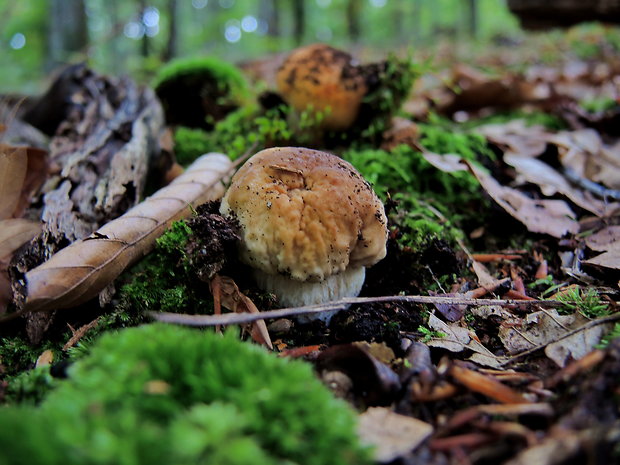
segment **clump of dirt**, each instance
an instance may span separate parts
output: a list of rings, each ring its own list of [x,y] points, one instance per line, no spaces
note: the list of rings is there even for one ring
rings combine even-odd
[[[196,215],[187,220],[187,224],[192,231],[185,249],[188,257],[188,264],[196,273],[201,280],[208,280],[223,269],[226,265],[235,266],[236,248],[240,239],[238,223],[234,220],[226,219],[219,214],[219,202],[211,201],[199,206]]]
[[[400,302],[382,302],[356,306],[351,309],[337,313],[330,322],[330,329],[329,340],[331,344],[340,344],[358,341],[377,342],[383,342],[396,352],[401,350],[401,332],[415,332],[424,321],[424,313],[419,305]]]

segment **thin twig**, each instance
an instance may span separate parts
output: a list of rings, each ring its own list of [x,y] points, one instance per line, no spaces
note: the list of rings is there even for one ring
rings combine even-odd
[[[264,319],[272,319],[312,314],[318,314],[326,312],[345,309],[352,304],[362,304],[382,302],[404,302],[424,304],[461,305],[491,305],[507,307],[511,306],[524,307],[537,305],[545,307],[556,307],[561,306],[562,302],[547,300],[533,300],[523,301],[519,300],[483,299],[474,299],[462,297],[432,296],[383,296],[379,297],[365,297],[347,298],[323,304],[299,307],[294,307],[268,311],[264,311],[258,314],[248,314],[194,315],[159,312],[147,312],[154,319],[165,322],[193,326],[208,326],[238,324],[242,324]]]

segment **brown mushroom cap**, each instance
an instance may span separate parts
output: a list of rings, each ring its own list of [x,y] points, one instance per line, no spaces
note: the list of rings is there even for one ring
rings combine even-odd
[[[266,275],[278,275],[277,280],[283,278],[306,282],[320,282],[334,275],[355,275],[355,280],[363,282],[363,268],[379,261],[386,255],[387,223],[383,206],[371,187],[349,163],[334,155],[306,148],[282,147],[263,150],[252,157],[239,169],[223,199],[220,211],[227,216],[235,216],[242,226],[242,244],[240,254],[242,261]],[[357,293],[362,285],[358,282],[356,291],[344,290],[345,294]],[[325,294],[331,298],[342,296],[339,292]],[[308,299],[294,299],[297,304],[308,303]],[[352,270],[361,270],[361,274]]]
[[[317,111],[323,112],[329,108],[324,119],[321,124],[323,128],[333,130],[346,130],[355,122],[361,103],[368,90],[363,75],[360,70],[353,62],[351,55],[323,44],[314,44],[293,50],[277,72],[276,81],[278,91],[286,102],[298,111],[302,111],[310,107]]]

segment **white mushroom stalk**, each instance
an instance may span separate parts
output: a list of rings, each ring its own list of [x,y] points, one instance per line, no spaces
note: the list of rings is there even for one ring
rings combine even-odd
[[[232,182],[222,201],[220,210],[223,215],[236,218],[241,226],[240,259],[253,269],[257,283],[262,289],[275,293],[283,306],[299,306],[315,304],[358,295],[364,282],[365,269],[386,256],[387,222],[383,206],[370,186],[350,164],[334,155],[304,148],[280,147],[261,151],[248,160],[233,177]],[[322,314],[321,319],[329,319],[331,315]]]

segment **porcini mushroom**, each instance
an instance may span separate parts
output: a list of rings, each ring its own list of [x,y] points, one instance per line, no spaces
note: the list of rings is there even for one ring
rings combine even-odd
[[[276,77],[276,83],[278,91],[286,102],[295,109],[300,112],[310,108],[316,112],[322,112],[324,116],[321,125],[324,129],[340,131],[348,129],[355,121],[363,99],[368,89],[362,68],[357,65],[350,54],[323,44],[313,44],[294,50],[286,59],[278,70]]]
[[[231,184],[222,200],[220,211],[224,216],[235,217],[241,225],[240,260],[254,269],[254,276],[260,288],[276,294],[281,304],[287,306],[309,305],[358,295],[364,282],[365,268],[376,263],[386,255],[387,223],[383,205],[370,186],[351,164],[332,154],[304,148],[278,147],[260,151],[247,161],[232,178]]]

